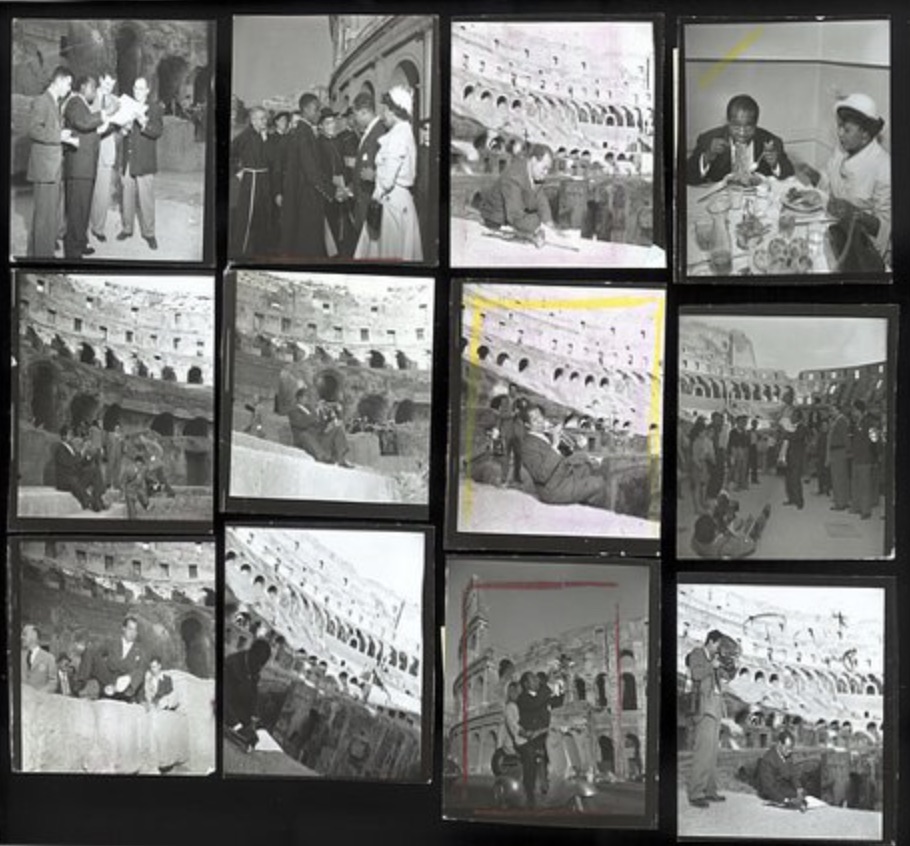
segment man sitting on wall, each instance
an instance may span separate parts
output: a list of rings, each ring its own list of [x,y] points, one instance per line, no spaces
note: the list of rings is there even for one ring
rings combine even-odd
[[[731,174],[746,187],[755,173],[783,180],[794,174],[794,168],[784,150],[783,140],[758,126],[759,105],[751,96],[742,94],[733,97],[728,103],[726,113],[727,121],[725,125],[707,131],[698,136],[694,150],[687,162],[686,179],[689,185],[718,182]]]
[[[522,465],[533,481],[537,495],[541,502],[548,504],[584,504],[607,509],[611,506],[608,482],[599,459],[577,452],[565,457],[559,450],[561,427],[553,427],[546,418],[541,406],[532,406],[528,411],[528,431],[523,438],[521,459]]]
[[[138,620],[130,615],[124,618],[121,628],[121,637],[102,651],[97,652],[89,646],[83,651],[77,676],[77,689],[79,697],[88,699],[109,698],[129,702],[141,701],[146,668],[146,661],[143,649],[138,642]]]
[[[103,511],[107,507],[103,501],[104,481],[97,461],[83,459],[81,447],[68,426],[63,426],[60,431],[60,441],[55,445],[53,454],[55,486],[56,490],[70,493],[76,498],[83,510]]]
[[[56,693],[58,689],[58,683],[57,664],[52,654],[40,646],[40,635],[36,626],[32,624],[26,624],[22,630],[21,683],[46,693]]]
[[[321,400],[315,404],[307,401],[308,388],[302,387],[295,394],[295,404],[288,412],[289,423],[291,428],[294,446],[302,449],[318,461],[322,463],[336,464],[346,469],[354,466],[347,459],[349,448],[340,411],[336,403],[327,403]]]

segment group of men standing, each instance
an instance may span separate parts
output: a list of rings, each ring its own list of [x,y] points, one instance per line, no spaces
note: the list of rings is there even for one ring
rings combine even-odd
[[[114,175],[117,171],[122,185],[121,230],[115,238],[120,242],[132,237],[137,216],[141,234],[151,250],[156,250],[154,176],[157,171],[157,142],[163,132],[163,109],[151,98],[148,80],[139,76],[133,84],[131,109],[121,110],[120,98],[115,95],[116,79],[111,72],[102,71],[98,78],[89,74],[75,77],[72,71],[63,66],[56,68],[45,91],[33,100],[28,133],[31,143],[26,177],[33,187],[33,209],[27,252],[30,258],[54,258],[58,243],[62,239],[64,258],[77,260],[95,253],[89,242],[89,231],[99,243],[107,241],[106,225],[114,187]]]

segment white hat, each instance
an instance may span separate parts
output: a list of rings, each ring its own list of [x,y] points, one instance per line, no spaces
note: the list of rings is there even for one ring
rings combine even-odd
[[[508,387],[501,383],[497,383],[492,387],[490,395],[491,400],[500,397],[508,395]]]
[[[878,112],[875,101],[869,96],[858,92],[852,93],[845,98],[836,101],[834,109],[835,113],[842,108],[849,108],[863,115],[873,121],[883,121]]]
[[[402,85],[395,85],[388,92],[388,96],[395,105],[407,113],[410,118],[413,114],[413,93],[410,89]]]

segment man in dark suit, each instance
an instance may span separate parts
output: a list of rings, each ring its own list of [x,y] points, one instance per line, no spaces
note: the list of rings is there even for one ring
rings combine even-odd
[[[552,226],[553,218],[549,201],[541,185],[553,166],[553,154],[548,146],[541,144],[531,145],[528,158],[518,157],[514,158],[499,178],[482,196],[479,210],[485,225],[496,230],[507,225],[522,235],[530,237],[539,235]]]
[[[868,413],[865,402],[858,399],[853,402],[854,429],[851,440],[852,454],[851,511],[860,514],[862,520],[870,520],[873,504],[879,498],[873,494],[873,471],[877,458],[877,442],[872,438],[877,437],[874,418]]]
[[[541,408],[533,405],[528,411],[528,431],[523,435],[521,443],[521,464],[533,480],[538,498],[546,504],[585,504],[602,508],[610,508],[610,496],[606,477],[601,472],[601,468],[580,452],[565,457],[553,443],[548,432],[548,424]]]
[[[238,651],[226,657],[224,661],[223,686],[223,723],[225,729],[233,732],[248,744],[254,746],[258,739],[255,726],[257,717],[258,687],[261,672],[271,657],[272,648],[268,641],[263,639],[255,639],[248,650]]]
[[[98,85],[92,76],[82,76],[75,83],[74,92],[67,101],[64,111],[64,125],[72,131],[76,144],[67,146],[64,152],[66,231],[64,242],[64,254],[67,259],[77,259],[95,252],[88,244],[88,230],[101,136],[108,128],[107,118],[100,112],[92,109]]]
[[[122,230],[117,236],[117,241],[132,238],[135,218],[138,212],[140,231],[151,250],[157,250],[158,245],[155,233],[155,211],[154,176],[157,172],[157,142],[163,133],[163,110],[160,104],[149,99],[149,83],[144,77],[137,77],[133,89],[133,97],[139,103],[147,106],[146,114],[135,119],[129,127],[125,127],[121,167],[123,186],[122,213]]]
[[[354,209],[354,229],[358,238],[366,219],[367,209],[375,188],[375,160],[379,145],[379,140],[388,129],[377,114],[373,95],[367,92],[362,92],[354,98],[353,111],[354,121],[360,133],[353,173]]]
[[[69,427],[65,426],[60,429],[60,440],[54,447],[53,455],[55,488],[72,494],[84,510],[102,511],[105,507],[102,498],[105,483],[95,463],[84,461],[71,435]]]
[[[329,178],[321,169],[317,145],[317,124],[319,112],[319,101],[315,94],[304,92],[299,101],[301,120],[289,136],[280,203],[282,215],[282,253],[286,256],[309,258],[326,258],[325,205],[334,202],[336,191]]]
[[[288,412],[289,423],[291,428],[294,446],[303,450],[320,462],[334,464],[347,468],[354,467],[347,459],[349,449],[343,424],[337,413],[317,404],[315,406],[307,403],[307,387],[297,390],[295,397],[296,403]]]
[[[833,498],[832,511],[843,511],[848,508],[850,500],[850,472],[848,451],[850,446],[850,422],[842,407],[838,407],[827,434],[826,453],[827,464],[829,468]]]
[[[73,73],[64,67],[58,67],[54,72],[46,90],[33,101],[30,114],[28,134],[31,141],[27,171],[27,179],[33,186],[33,213],[28,242],[27,253],[30,258],[53,258],[58,232],[58,219],[63,162],[62,142],[70,136],[61,125],[60,104],[72,89]]]
[[[98,680],[102,683],[102,692],[105,697],[131,702],[140,701],[147,664],[145,653],[138,641],[138,620],[132,616],[126,616],[122,622],[121,635],[117,642],[110,645],[106,659],[103,663],[104,678]]]
[[[43,692],[50,693],[56,693],[58,689],[58,681],[56,661],[51,653],[41,647],[40,642],[40,635],[37,627],[31,624],[23,626],[22,633],[21,683]]]
[[[687,161],[686,178],[689,185],[718,182],[733,172],[751,173],[756,172],[764,176],[784,179],[794,174],[794,168],[784,150],[783,142],[779,137],[758,126],[759,106],[753,98],[747,95],[737,95],[730,100],[727,107],[727,123],[723,126],[712,129],[699,135],[693,152]]]
[[[694,735],[692,763],[688,783],[688,794],[690,805],[706,809],[711,801],[724,801],[717,789],[717,761],[720,723],[724,716],[724,706],[722,697],[719,652],[723,633],[715,629],[707,634],[704,646],[692,650],[685,659],[693,687],[694,711],[693,715]]]
[[[521,692],[516,701],[519,713],[520,735],[528,741],[517,747],[522,764],[524,788],[528,807],[535,807],[538,775],[542,777],[543,784],[546,785],[546,736],[549,728],[551,708],[562,706],[565,695],[556,695],[547,684],[542,683],[537,673],[525,671],[520,678]]]
[[[785,473],[785,488],[787,498],[783,504],[796,506],[800,510],[804,509],[803,474],[806,464],[806,455],[808,440],[808,431],[803,421],[802,412],[798,409],[794,409],[790,417],[791,423],[789,429],[784,431],[783,436],[786,440]]]
[[[234,176],[231,185],[230,222],[230,240],[231,254],[238,257],[253,257],[266,255],[272,222],[272,193],[270,181],[269,140],[266,130],[267,118],[264,108],[257,106],[250,109],[249,124],[231,143],[231,172]]]
[[[768,750],[759,761],[757,769],[757,784],[759,796],[767,801],[796,807],[803,811],[806,809],[805,791],[800,784],[797,773],[792,761],[794,741],[792,734],[785,730],[778,734],[775,746]]]

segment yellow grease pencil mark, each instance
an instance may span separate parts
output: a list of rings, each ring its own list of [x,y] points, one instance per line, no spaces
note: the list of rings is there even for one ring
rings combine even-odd
[[[717,61],[699,77],[698,86],[704,88],[712,84],[719,75],[725,70],[727,65],[744,53],[751,45],[760,38],[765,27],[759,26],[749,32],[728,51],[722,58]]]
[[[649,425],[655,423],[661,433],[661,417],[662,383],[660,377],[663,343],[663,324],[665,301],[664,296],[632,295],[607,297],[598,295],[582,299],[544,300],[502,299],[471,292],[465,298],[465,304],[471,311],[471,324],[466,353],[470,368],[466,387],[467,391],[465,406],[468,412],[465,429],[465,452],[469,457],[473,448],[476,419],[476,403],[480,379],[478,351],[483,320],[481,307],[508,310],[582,310],[616,308],[633,308],[656,304],[655,320],[655,353],[652,358],[651,375],[651,396],[649,412]],[[457,517],[459,523],[467,522],[472,509],[473,497],[473,481],[468,470],[464,482],[460,508]]]

